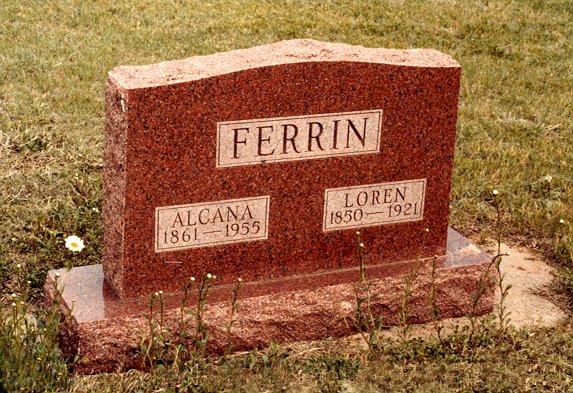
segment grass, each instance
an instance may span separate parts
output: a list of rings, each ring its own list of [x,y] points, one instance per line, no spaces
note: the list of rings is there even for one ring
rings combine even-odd
[[[47,270],[64,266],[100,263],[102,249],[101,199],[103,122],[103,88],[107,71],[117,65],[150,63],[298,38],[305,38],[391,48],[431,47],[452,55],[463,67],[456,153],[451,204],[451,226],[484,239],[495,237],[495,212],[490,206],[491,189],[498,188],[503,196],[503,237],[540,250],[560,265],[562,291],[573,294],[573,68],[573,4],[568,0],[480,1],[414,0],[232,1],[38,1],[5,0],[0,8],[0,224],[0,300],[9,307],[12,293],[19,291],[17,275],[30,282],[30,305],[40,301]],[[203,382],[204,375],[215,375],[206,387],[232,386],[249,391],[280,390],[284,383],[291,391],[334,391],[338,387],[372,392],[387,389],[420,391],[461,390],[556,390],[567,386],[571,373],[571,336],[565,326],[523,338],[523,349],[503,353],[493,347],[481,361],[450,364],[439,357],[411,363],[394,363],[386,357],[365,360],[338,349],[300,357],[281,348],[278,354],[247,354],[214,371],[193,368],[181,377],[163,373],[73,377],[75,391],[116,391],[105,384],[133,392],[147,386],[171,386],[174,377]],[[86,241],[86,249],[72,258],[62,245],[65,236],[76,233]],[[332,388],[323,384],[334,380]]]
[[[170,370],[157,370],[147,374],[132,370],[126,373],[75,377],[69,391],[78,392],[124,391],[161,391],[172,392],[195,388],[199,391],[296,392],[379,392],[384,391],[435,392],[456,391],[467,392],[490,391],[570,391],[573,387],[573,345],[572,326],[569,322],[550,329],[539,330],[533,333],[512,333],[511,339],[478,347],[462,356],[454,356],[450,353],[439,351],[440,346],[435,342],[411,345],[395,343],[387,347],[385,351],[365,359],[355,342],[351,346],[343,340],[286,346],[272,345],[267,349],[234,356],[222,364],[204,363],[195,363],[176,373]]]

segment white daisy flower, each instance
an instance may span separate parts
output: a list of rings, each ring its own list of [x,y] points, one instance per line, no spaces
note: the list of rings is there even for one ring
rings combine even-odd
[[[65,247],[74,252],[78,252],[82,251],[84,247],[84,243],[82,239],[74,235],[70,236],[68,236],[65,240]]]

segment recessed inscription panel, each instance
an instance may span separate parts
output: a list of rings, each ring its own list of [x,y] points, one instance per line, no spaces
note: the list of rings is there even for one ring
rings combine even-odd
[[[379,152],[382,115],[382,110],[324,114],[227,122],[217,122],[217,158],[216,167],[227,167],[258,164],[272,162],[279,162],[322,158],[327,157],[375,153]]]
[[[269,196],[260,197],[201,203],[156,208],[155,219],[155,251],[159,252],[193,248],[248,241],[268,239]]]
[[[423,218],[426,183],[426,179],[415,180],[346,187],[325,190],[325,199],[323,223],[323,231],[339,230],[387,224],[401,222],[417,221]]]

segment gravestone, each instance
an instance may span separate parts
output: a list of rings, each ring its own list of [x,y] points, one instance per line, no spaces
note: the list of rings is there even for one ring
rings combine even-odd
[[[61,274],[62,300],[69,309],[74,299],[73,316],[63,342],[66,353],[80,353],[86,358],[79,371],[94,372],[138,365],[127,349],[136,339],[124,335],[146,326],[150,294],[160,290],[165,293],[166,321],[176,321],[182,288],[191,276],[217,275],[206,316],[210,329],[212,352],[219,352],[232,340],[238,350],[265,345],[271,339],[294,341],[350,334],[342,318],[352,313],[353,285],[359,278],[356,231],[360,231],[367,277],[380,295],[377,301],[388,324],[395,323],[404,274],[421,265],[411,303],[413,322],[428,321],[429,264],[435,261],[440,265],[439,300],[443,317],[466,315],[470,297],[490,258],[448,227],[449,206],[461,68],[452,58],[434,50],[388,50],[304,40],[293,40],[253,48],[144,66],[122,66],[110,71],[106,89],[106,128],[104,162],[104,251],[103,264],[51,272],[46,288],[53,297],[55,274]],[[235,281],[242,277],[241,307],[233,337],[222,334]],[[492,299],[488,293],[478,310],[481,314],[492,309]]]

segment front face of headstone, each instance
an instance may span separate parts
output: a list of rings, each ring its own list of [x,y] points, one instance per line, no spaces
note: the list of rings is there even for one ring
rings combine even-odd
[[[357,266],[355,232],[360,229],[369,264],[382,264],[445,253],[460,71],[459,67],[416,67],[360,61],[355,62],[330,60],[269,65],[178,83],[138,88],[124,88],[114,78],[108,83],[105,188],[106,248],[104,262],[106,277],[121,297],[146,295],[155,290],[176,291],[191,277],[209,272],[218,276],[221,283],[232,283],[238,276],[249,282],[347,268]]]

